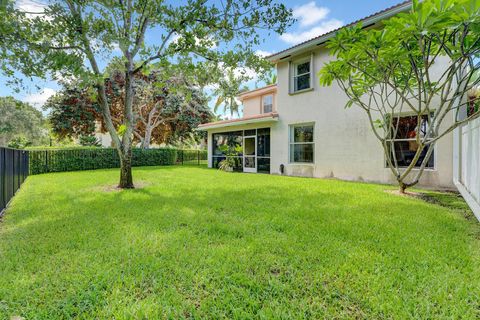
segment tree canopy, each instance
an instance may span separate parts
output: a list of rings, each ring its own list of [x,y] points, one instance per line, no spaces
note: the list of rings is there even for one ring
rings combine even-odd
[[[199,137],[194,131],[198,124],[210,121],[213,116],[207,104],[208,99],[199,87],[189,83],[180,75],[169,79],[165,86],[160,86],[156,79],[161,76],[161,72],[155,71],[148,76],[139,75],[135,77],[135,95],[133,105],[136,121],[134,132],[134,142],[140,142],[143,147],[148,148],[150,143],[165,144],[174,144],[190,137]],[[94,88],[79,89],[74,83],[65,83],[63,89],[48,100],[44,108],[50,111],[49,119],[54,134],[60,138],[80,138],[92,135],[97,129],[105,134],[106,130],[99,104],[90,96]],[[125,83],[124,74],[117,70],[109,70],[110,78],[106,78],[107,95],[111,109],[112,118],[117,131],[121,130],[124,120],[122,111]],[[169,91],[171,81],[177,84],[173,85],[176,90],[181,82],[186,87],[181,90]],[[188,92],[189,97],[185,97],[184,92]]]
[[[383,146],[388,166],[398,181],[402,191],[418,182],[433,153],[435,143],[460,125],[480,116],[480,111],[466,112],[471,101],[466,95],[479,84],[480,80],[477,76],[480,64],[480,0],[427,0],[413,2],[410,12],[401,13],[377,26],[365,28],[360,24],[354,27],[342,29],[327,44],[334,59],[323,67],[319,74],[321,85],[330,85],[335,81],[343,90],[349,99],[346,107],[357,106],[365,111],[371,124],[373,132]],[[400,131],[407,125],[411,127],[407,138],[416,138],[410,146],[415,153],[410,164],[403,166],[399,163],[398,139],[403,137]],[[408,114],[408,118],[399,116]]]
[[[253,47],[262,41],[259,30],[281,33],[293,22],[291,11],[282,4],[271,0],[228,0],[224,1],[190,0],[179,2],[171,2],[160,0],[139,0],[117,1],[93,0],[50,1],[43,14],[33,16],[24,13],[12,14],[25,32],[20,33],[21,44],[26,43],[33,59],[15,61],[25,69],[32,65],[31,60],[45,61],[38,73],[66,76],[70,75],[86,84],[81,87],[95,87],[94,97],[101,109],[104,123],[119,154],[121,167],[119,187],[134,188],[131,167],[132,154],[131,150],[136,120],[133,108],[135,75],[139,74],[148,75],[154,62],[160,69],[174,65],[183,69],[185,74],[192,72],[206,84],[217,81],[214,76],[222,73],[210,71],[226,68],[250,68],[256,71],[269,67],[268,63],[254,53]],[[117,55],[124,67],[125,86],[122,110],[124,131],[118,134],[112,116],[101,61]],[[147,37],[147,31],[155,35]]]
[[[38,145],[44,143],[48,140],[47,128],[45,126],[45,122],[41,112],[28,104],[17,100],[12,97],[0,97],[0,146],[8,146],[14,139],[17,143],[14,146]]]

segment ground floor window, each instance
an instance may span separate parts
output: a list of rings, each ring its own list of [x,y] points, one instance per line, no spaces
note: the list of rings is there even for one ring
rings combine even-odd
[[[289,159],[290,163],[314,163],[314,123],[308,124],[298,124],[290,126],[289,151]]]
[[[429,115],[423,115],[420,120],[416,115],[414,116],[402,116],[393,118],[392,132],[391,135],[392,139],[389,139],[389,146],[391,150],[392,163],[396,160],[399,167],[407,167],[412,163],[419,148],[417,141],[417,134],[420,134],[420,139],[424,139],[429,129]],[[421,166],[430,147],[425,147],[422,151],[414,167],[419,167]],[[426,165],[426,168],[434,168],[435,154],[433,151]]]
[[[218,168],[220,162],[228,157],[234,158],[236,165],[234,169],[236,171],[243,171],[244,165],[250,168],[256,168],[256,172],[261,173],[270,173],[270,128],[263,128],[259,129],[254,129],[239,131],[216,133],[212,135],[212,162],[213,167]],[[253,137],[256,139],[246,139],[249,144],[247,154],[244,154],[244,150],[246,146],[243,145],[244,137]],[[252,140],[256,140],[256,145],[250,145]]]
[[[237,171],[242,171],[243,164],[242,160],[243,156],[243,131],[231,131],[233,132],[217,133],[212,135],[212,146],[213,166],[218,168],[220,162],[228,156],[234,158],[236,165],[233,169]]]
[[[264,173],[270,173],[270,128],[265,128],[263,129],[258,129],[257,132],[257,172]]]

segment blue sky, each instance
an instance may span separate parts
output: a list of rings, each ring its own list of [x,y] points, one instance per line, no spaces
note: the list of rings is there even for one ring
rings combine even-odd
[[[286,1],[280,0],[288,6],[293,9],[294,15],[298,20],[286,33],[280,36],[276,35],[269,37],[265,37],[265,42],[257,48],[258,54],[266,55],[283,50],[296,44],[327,32],[401,2],[403,0],[317,0],[295,1]],[[35,79],[33,81],[26,81],[27,89],[17,93],[11,88],[5,85],[8,80],[0,75],[0,96],[12,95],[18,99],[32,104],[39,109],[49,96],[53,95],[60,87],[53,81]],[[39,0],[18,0],[18,5],[29,11],[38,11],[42,9]],[[149,36],[155,36],[147,34],[147,40]]]

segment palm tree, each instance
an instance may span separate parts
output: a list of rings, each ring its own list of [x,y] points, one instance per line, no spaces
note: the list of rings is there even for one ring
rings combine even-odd
[[[265,82],[266,82],[266,85],[272,85],[277,83],[277,74],[272,72],[270,75],[270,78],[267,78]]]
[[[214,106],[214,110],[215,114],[223,105],[223,113],[227,113],[229,110],[231,117],[235,114],[240,115],[240,110],[241,102],[237,99],[238,95],[243,92],[248,90],[248,87],[242,85],[242,79],[236,78],[233,71],[227,70],[226,76],[220,81],[218,85],[214,90],[213,95],[217,97],[216,102]]]

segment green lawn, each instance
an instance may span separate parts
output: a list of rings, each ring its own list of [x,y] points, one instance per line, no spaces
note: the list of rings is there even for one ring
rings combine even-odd
[[[28,319],[62,319],[76,317],[80,319],[233,318],[338,318],[420,318],[479,319],[480,312],[480,225],[455,204],[455,195],[434,195],[439,202],[449,202],[448,206],[398,196],[384,192],[386,186],[335,181],[262,175],[227,173],[195,167],[135,168],[134,176],[141,189],[118,191],[111,188],[117,181],[118,170],[102,170],[39,175],[29,177],[0,224],[0,320],[20,315]]]

